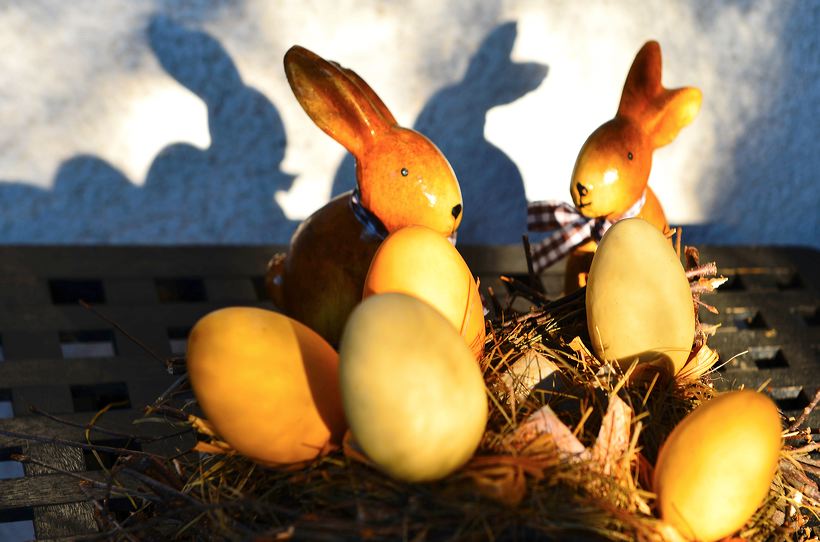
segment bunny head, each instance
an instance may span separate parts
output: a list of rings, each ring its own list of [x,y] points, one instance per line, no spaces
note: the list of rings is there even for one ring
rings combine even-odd
[[[695,88],[666,89],[661,84],[661,51],[657,42],[651,41],[643,46],[636,56],[626,80],[618,111],[615,117],[602,125],[591,134],[580,150],[572,175],[570,187],[573,203],[582,214],[590,218],[605,217],[615,220],[640,199],[646,188],[651,168],[654,149],[670,143],[682,128],[693,120],[700,108],[701,92]]]
[[[286,53],[284,62],[287,78],[298,101],[317,126],[345,147],[356,159],[357,181],[361,204],[378,218],[390,233],[408,225],[422,225],[446,235],[454,233],[462,219],[462,200],[458,181],[448,161],[434,144],[418,132],[398,126],[394,117],[373,90],[354,72],[324,59],[302,47],[294,46]]]

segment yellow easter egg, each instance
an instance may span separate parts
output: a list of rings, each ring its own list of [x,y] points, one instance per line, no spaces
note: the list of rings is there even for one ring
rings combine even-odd
[[[477,358],[483,353],[485,334],[484,313],[476,282],[469,268],[453,245],[439,233],[422,226],[409,226],[398,230],[387,237],[379,247],[371,262],[364,286],[363,297],[389,292],[400,292],[419,298],[437,309],[458,330]]]
[[[188,374],[195,395],[205,415],[223,439],[242,455],[264,464],[285,464],[313,459],[329,441],[339,442],[346,427],[338,384],[338,355],[328,343],[307,327],[283,315],[263,309],[247,307],[232,307],[211,312],[196,323],[189,336],[187,351]]]
[[[758,392],[745,390],[724,393],[702,404],[683,419],[667,438],[660,451],[654,473],[654,489],[658,496],[659,511],[663,520],[689,539],[707,542],[718,540],[730,535],[742,527],[762,503],[768,493],[777,467],[781,445],[781,423],[777,408],[772,400]]]
[[[607,231],[596,250],[589,273],[586,294],[586,306],[588,330],[594,351],[599,358],[619,363],[624,370],[635,361],[657,367],[670,376],[676,374],[688,360],[695,334],[695,324],[693,302],[685,272],[671,244],[658,229],[639,217],[618,221]]]
[[[471,352],[457,332],[440,312],[417,298],[399,293],[386,293],[367,298],[354,310],[343,332],[340,348],[340,381],[344,408],[353,436],[364,452],[380,469],[397,479],[408,481],[427,481],[442,478],[460,467],[472,456],[484,432],[488,414],[487,398],[482,374]]]

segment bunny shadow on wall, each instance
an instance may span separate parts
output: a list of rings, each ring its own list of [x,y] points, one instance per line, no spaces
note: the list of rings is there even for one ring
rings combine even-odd
[[[207,107],[211,145],[205,150],[183,143],[170,144],[155,157],[143,186],[139,187],[113,166],[99,157],[80,154],[62,163],[57,172],[53,189],[45,190],[20,182],[0,183],[0,238],[7,242],[63,243],[176,243],[219,242],[268,243],[288,239],[297,223],[288,220],[274,200],[276,190],[289,190],[294,178],[279,169],[285,151],[286,139],[283,124],[275,107],[259,92],[243,83],[231,58],[217,41],[205,33],[185,28],[167,18],[157,17],[149,25],[147,35],[150,46],[166,72],[204,101]]]
[[[56,175],[53,189],[46,190],[24,182],[0,182],[0,240],[9,243],[82,243],[107,242],[133,218],[133,211],[140,189],[132,184],[121,172],[102,159],[87,155],[79,155],[62,163]]]
[[[238,71],[227,53],[215,39],[204,33],[187,29],[166,18],[157,17],[151,23],[148,30],[149,43],[165,71],[204,101],[207,107],[211,146],[204,151],[187,144],[172,144],[160,152],[149,169],[144,190],[145,221],[153,224],[149,237],[175,236],[177,241],[270,242],[275,237],[286,240],[297,224],[287,219],[274,200],[276,190],[289,190],[294,177],[279,170],[285,152],[286,138],[283,124],[276,109],[265,96],[243,83]],[[174,202],[173,206],[157,205],[159,200]]]
[[[429,137],[440,149],[450,162],[460,182],[465,213],[457,236],[460,243],[483,244],[518,243],[526,228],[526,213],[527,203],[522,177],[515,163],[502,151],[484,138],[484,127],[487,112],[494,107],[513,102],[539,86],[547,74],[547,66],[536,63],[513,63],[510,56],[517,34],[517,26],[515,21],[498,26],[484,40],[470,62],[464,77],[459,83],[442,89],[434,94],[420,113],[414,125],[414,129]],[[355,181],[354,160],[348,155],[338,170],[334,181],[333,194],[336,195],[353,188]]]

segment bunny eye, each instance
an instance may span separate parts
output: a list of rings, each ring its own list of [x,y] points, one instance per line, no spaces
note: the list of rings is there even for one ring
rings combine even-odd
[[[633,160],[633,154],[632,152],[628,152],[627,156],[629,160]]]
[[[408,176],[409,172],[407,169],[408,168],[402,168],[401,171],[401,175],[405,177]]]

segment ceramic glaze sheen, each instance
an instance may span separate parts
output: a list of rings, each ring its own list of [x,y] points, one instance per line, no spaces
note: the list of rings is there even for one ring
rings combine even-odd
[[[420,133],[401,127],[373,89],[354,72],[297,45],[286,53],[284,61],[286,76],[293,92],[300,104],[317,126],[347,149],[356,159],[357,182],[361,205],[385,227],[388,233],[409,225],[423,225],[446,237],[454,233],[461,222],[463,207],[459,184],[449,163],[436,146]],[[356,225],[352,211],[335,200],[309,217],[307,226],[298,228],[292,239],[288,255],[276,255],[269,265],[266,281],[271,297],[279,307],[318,332],[332,344],[336,346],[346,320],[361,293],[366,273],[375,248],[363,225]]]
[[[670,230],[663,210],[655,194],[647,185],[651,169],[653,151],[675,139],[680,130],[691,122],[698,113],[702,99],[700,90],[692,87],[666,89],[661,85],[662,63],[660,46],[656,41],[649,41],[639,50],[627,76],[618,110],[614,118],[599,126],[588,138],[582,147],[576,160],[570,183],[570,192],[574,204],[581,214],[589,218],[605,217],[615,222],[646,193],[646,202],[638,215],[665,233]],[[596,243],[591,240],[571,254],[567,265],[565,291],[569,292],[584,284]]]

